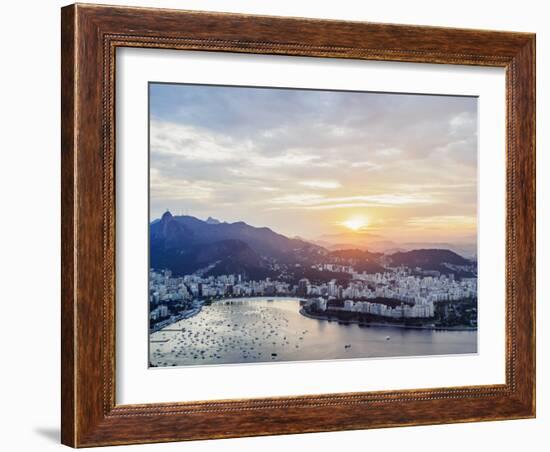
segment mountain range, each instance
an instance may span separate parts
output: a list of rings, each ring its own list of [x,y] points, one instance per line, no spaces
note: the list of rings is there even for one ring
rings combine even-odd
[[[390,254],[401,251],[409,251],[419,249],[448,249],[462,256],[475,259],[477,255],[477,249],[475,237],[465,237],[454,243],[437,241],[411,242],[397,242],[374,233],[362,231],[356,232],[348,231],[344,233],[323,235],[311,242],[330,250],[349,249],[360,249],[388,254]]]
[[[449,271],[448,265],[469,265],[470,261],[447,249],[429,249],[395,253],[390,256],[354,247],[348,249],[330,250],[323,246],[298,238],[289,238],[266,227],[254,227],[243,222],[225,223],[210,217],[204,221],[189,215],[174,216],[167,210],[159,220],[152,221],[149,228],[150,240],[150,267],[160,269],[170,269],[176,276],[198,272],[203,275],[240,274],[252,279],[262,279],[268,277],[292,280],[308,275],[318,279],[332,276],[309,271],[312,265],[330,263],[354,266],[359,271],[375,272],[383,271],[383,263]]]

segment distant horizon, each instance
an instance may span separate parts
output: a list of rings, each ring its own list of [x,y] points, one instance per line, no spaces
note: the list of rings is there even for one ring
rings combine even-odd
[[[150,219],[159,218],[167,208],[176,216],[181,212],[200,219],[211,217],[229,223],[242,221],[254,227],[267,227],[280,234],[314,242],[328,236],[339,236],[345,241],[373,235],[398,244],[415,242],[463,244],[477,244],[477,99],[469,97],[381,93],[164,84],[151,83],[150,88]]]
[[[472,247],[473,249],[477,248],[475,237],[471,238],[465,237],[461,240],[452,242],[436,241],[417,242],[413,241],[395,242],[387,240],[387,238],[364,231],[351,231],[349,234],[354,237],[356,243],[338,243],[343,240],[335,240],[337,238],[324,235],[318,237],[296,236],[288,236],[267,225],[257,225],[251,224],[243,220],[231,221],[225,221],[224,219],[211,215],[203,218],[187,213],[174,213],[167,209],[163,214],[155,218],[150,219],[149,224],[153,224],[161,220],[164,213],[169,213],[174,217],[187,217],[194,218],[205,223],[210,219],[217,221],[221,224],[228,224],[243,223],[255,228],[268,228],[273,232],[284,236],[291,239],[300,239],[321,246],[328,246],[331,250],[352,248],[369,249],[373,252],[387,252],[379,250],[382,249],[392,251],[398,248],[410,250],[417,250],[423,248],[409,248],[413,245],[421,246],[426,245],[434,246],[441,245],[446,245],[447,247],[456,248],[455,252],[466,257],[477,257],[477,251],[463,251]],[[393,242],[385,247],[380,245],[381,242]],[[369,246],[368,238],[376,240],[371,243],[372,247]]]

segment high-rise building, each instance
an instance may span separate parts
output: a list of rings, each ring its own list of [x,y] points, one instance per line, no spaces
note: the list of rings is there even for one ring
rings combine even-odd
[[[302,297],[306,297],[309,293],[310,284],[308,278],[304,278],[299,280],[298,284],[297,295]]]

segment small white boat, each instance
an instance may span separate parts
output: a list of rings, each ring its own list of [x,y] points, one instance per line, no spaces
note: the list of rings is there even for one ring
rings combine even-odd
[[[390,336],[386,336],[385,340],[388,341],[392,338]]]

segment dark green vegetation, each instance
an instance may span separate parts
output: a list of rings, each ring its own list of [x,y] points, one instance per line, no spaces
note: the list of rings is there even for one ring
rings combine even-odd
[[[472,262],[449,250],[445,249],[420,249],[407,252],[396,252],[387,258],[388,263],[393,266],[406,266],[413,269],[417,268],[426,271],[437,271],[443,274],[453,273],[457,276],[464,277],[471,277],[475,276],[471,269]]]
[[[477,298],[469,298],[456,301],[446,301],[435,303],[435,320],[438,325],[449,327],[465,325],[474,327],[477,326]]]
[[[379,324],[398,325],[407,326],[413,328],[424,328],[473,329],[477,328],[477,298],[470,298],[460,300],[439,302],[435,303],[435,314],[434,318],[391,318],[367,313],[348,311],[342,310],[344,304],[342,300],[329,300],[326,310],[319,310],[314,304],[303,308],[304,313],[320,318],[331,320],[335,320],[343,323],[352,322],[357,322],[361,325],[366,325],[374,323]],[[402,304],[407,304],[399,300],[387,298],[372,298],[364,301],[382,304],[393,308]]]

